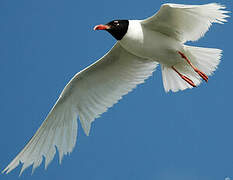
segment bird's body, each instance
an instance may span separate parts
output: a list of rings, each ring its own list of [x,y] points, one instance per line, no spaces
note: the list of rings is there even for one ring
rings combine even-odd
[[[173,38],[156,31],[147,28],[140,23],[143,21],[137,20],[129,20],[129,27],[127,33],[119,42],[127,51],[135,55],[144,59],[149,59],[158,62],[163,65],[172,66],[180,62],[183,62],[183,60],[177,52],[180,51],[184,51],[183,47],[183,43]]]
[[[226,7],[214,3],[203,5],[194,5],[164,4],[156,14],[144,20],[118,20],[112,21],[105,25],[99,25],[94,28],[96,30],[106,30],[118,41],[110,51],[99,60],[83,70],[76,74],[66,86],[44,122],[21,152],[15,158],[3,171],[8,173],[16,167],[22,162],[23,166],[20,173],[26,168],[33,164],[33,170],[40,165],[44,156],[45,160],[45,168],[52,160],[56,152],[56,146],[58,150],[60,162],[63,156],[71,152],[75,146],[78,127],[77,120],[78,116],[85,133],[89,135],[92,122],[109,108],[119,101],[121,98],[133,89],[139,84],[144,82],[153,72],[159,63],[161,65],[163,81],[165,91],[176,91],[194,87],[200,84],[202,79],[208,81],[208,75],[212,75],[220,62],[221,50],[218,49],[189,46],[183,44],[187,41],[196,41],[206,33],[212,23],[221,23],[226,22],[227,11],[222,10]]]

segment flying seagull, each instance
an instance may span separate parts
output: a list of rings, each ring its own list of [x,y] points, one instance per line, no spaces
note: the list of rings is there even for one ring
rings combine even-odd
[[[118,102],[121,98],[146,79],[151,75],[159,63],[161,65],[164,88],[166,92],[171,91],[175,92],[179,90],[196,87],[201,83],[202,79],[207,82],[209,77],[216,69],[220,61],[221,55],[221,49],[204,48],[185,45],[184,43],[188,41],[195,41],[202,37],[208,30],[212,23],[218,23],[223,24],[228,16],[224,6],[214,3],[200,5],[163,4],[158,12],[154,15],[144,20],[115,20],[103,25],[96,25],[93,30],[104,30],[110,33],[117,41],[111,50],[105,55],[97,61],[75,75],[65,87],[57,101],[45,120],[35,134],[23,149],[2,172],[8,173],[18,166],[21,162],[23,165],[20,174],[29,166],[33,164],[33,171],[41,164],[44,155],[45,161],[45,169],[55,156],[57,146],[59,154],[59,161],[61,162],[64,155],[71,153],[76,143],[77,129],[77,117],[79,117],[84,132],[88,137],[92,122],[114,104]]]

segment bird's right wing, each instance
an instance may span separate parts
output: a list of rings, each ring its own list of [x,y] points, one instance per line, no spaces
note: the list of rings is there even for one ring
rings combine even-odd
[[[142,25],[146,26],[148,28],[159,32],[174,38],[182,42],[189,41],[193,41],[197,40],[205,34],[208,30],[212,23],[221,23],[226,22],[226,17],[230,17],[225,14],[229,12],[222,9],[226,7],[215,3],[213,3],[202,5],[192,5],[174,4],[168,3],[162,5],[159,11],[154,15],[146,19],[141,21]]]
[[[77,133],[77,117],[79,117],[82,126],[86,134],[88,135],[93,121],[119,100],[126,94],[150,76],[157,66],[157,63],[153,61],[142,59],[128,52],[117,43],[107,54],[95,63],[75,75],[70,82],[66,85],[57,102],[52,109],[46,119],[28,143],[23,149],[7,167],[2,171],[8,173],[18,166],[20,162],[23,163],[21,173],[28,167],[33,164],[33,170],[41,164],[44,155],[45,161],[45,168],[52,160],[56,152],[55,146],[58,148],[60,163],[64,155],[71,152],[75,145]]]

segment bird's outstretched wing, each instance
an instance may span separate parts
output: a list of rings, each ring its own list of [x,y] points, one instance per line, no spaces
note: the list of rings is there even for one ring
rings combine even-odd
[[[212,23],[221,23],[226,22],[226,17],[230,17],[225,14],[229,12],[222,9],[226,7],[215,3],[209,3],[211,4],[199,5],[193,5],[171,4],[163,4],[158,12],[154,15],[146,19],[141,21],[141,24],[151,29],[172,37],[182,42],[191,41],[196,41],[205,34],[208,30]]]
[[[126,94],[150,76],[157,66],[156,62],[143,59],[129,53],[117,43],[106,55],[96,62],[75,75],[70,82],[66,85],[57,102],[54,106],[41,126],[32,138],[19,154],[15,158],[3,171],[4,172],[8,173],[19,165],[20,161],[23,165],[20,174],[28,167],[33,164],[33,170],[41,164],[44,155],[45,161],[45,169],[53,158],[56,152],[55,145],[59,152],[59,159],[61,163],[63,155],[71,152],[75,145],[77,133],[77,117],[79,117],[82,126],[86,134],[88,135],[93,121],[119,100]]]

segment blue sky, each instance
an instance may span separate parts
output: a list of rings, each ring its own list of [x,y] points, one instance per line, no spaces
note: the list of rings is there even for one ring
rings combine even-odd
[[[125,97],[116,105],[94,122],[89,137],[85,136],[83,130],[79,129],[76,146],[71,155],[64,157],[63,162],[59,165],[57,155],[45,172],[42,164],[31,177],[31,168],[27,169],[22,175],[20,179],[25,180],[31,179],[36,180],[62,180],[66,179],[73,180],[79,179],[86,180],[120,180],[124,179],[131,180],[223,180],[227,177],[233,178],[233,127],[232,110],[233,90],[232,31],[233,27],[232,20],[228,18],[229,22],[223,25],[214,24],[206,36],[197,42],[187,44],[197,46],[210,47],[223,49],[223,55],[221,63],[215,74],[211,76],[208,83],[203,83],[197,88],[176,93],[165,93],[163,88],[160,67],[147,81]],[[39,0],[35,1],[27,0],[1,0],[0,5],[0,74],[1,87],[0,116],[1,121],[0,132],[1,141],[0,156],[0,169],[4,168],[24,146],[40,125],[55,102],[63,88],[73,75],[102,56],[111,48],[115,41],[110,35],[104,32],[93,32],[93,25],[105,23],[114,19],[143,19],[155,13],[164,1],[130,1],[120,0],[116,1],[102,0],[97,1],[57,0]],[[20,167],[6,175],[0,175],[0,179],[7,180],[12,180],[19,176]],[[232,2],[228,0],[217,1],[227,6],[228,10],[232,11]],[[195,0],[192,4],[215,2]],[[177,0],[172,3],[191,3],[191,1]]]

